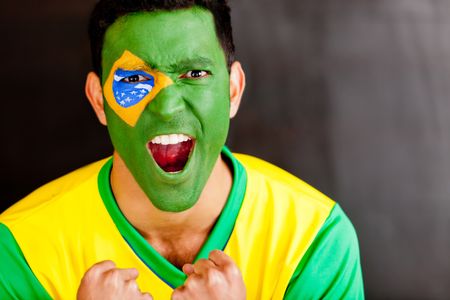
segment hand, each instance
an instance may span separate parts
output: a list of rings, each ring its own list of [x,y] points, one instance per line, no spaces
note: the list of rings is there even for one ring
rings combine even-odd
[[[77,300],[89,300],[106,299],[111,300],[115,299],[122,300],[124,299],[149,300],[153,299],[150,294],[146,293],[145,294],[141,293],[135,280],[138,276],[138,271],[135,269],[118,269],[113,261],[103,261],[92,266],[84,275],[77,293]]]
[[[183,286],[175,289],[172,295],[172,300],[195,299],[221,299],[244,300],[246,297],[246,290],[240,270],[230,257],[217,249],[209,253],[209,259],[199,259],[194,265],[186,263],[183,267],[183,271],[188,277]]]

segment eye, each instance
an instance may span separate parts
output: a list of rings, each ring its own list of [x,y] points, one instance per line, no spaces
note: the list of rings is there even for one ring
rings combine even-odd
[[[181,76],[181,78],[185,78],[198,79],[206,77],[210,74],[209,72],[201,70],[191,70]]]
[[[142,75],[132,75],[127,77],[126,77],[121,80],[122,82],[131,83],[135,83],[142,82],[150,80],[151,79],[147,77]]]

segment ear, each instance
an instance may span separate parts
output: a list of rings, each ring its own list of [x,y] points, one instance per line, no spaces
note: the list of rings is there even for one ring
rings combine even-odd
[[[246,84],[245,75],[241,65],[237,60],[231,65],[230,76],[230,118],[233,118],[237,113]]]
[[[102,125],[107,125],[106,117],[104,109],[103,95],[101,83],[100,79],[95,72],[89,72],[86,79],[85,89],[85,93],[99,120]]]

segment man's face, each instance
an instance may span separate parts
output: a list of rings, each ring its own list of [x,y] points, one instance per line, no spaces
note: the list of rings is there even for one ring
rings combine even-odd
[[[229,125],[230,94],[229,77],[224,53],[216,36],[213,17],[209,11],[194,7],[190,9],[171,11],[145,12],[124,16],[117,21],[106,31],[102,55],[103,76],[102,82],[105,99],[105,110],[109,132],[114,147],[142,189],[155,206],[161,210],[174,212],[186,210],[196,203],[216,162],[226,138]]]

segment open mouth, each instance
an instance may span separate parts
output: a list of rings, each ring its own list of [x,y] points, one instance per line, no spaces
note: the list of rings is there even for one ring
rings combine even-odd
[[[157,165],[166,172],[175,173],[182,171],[184,168],[194,147],[194,140],[189,136],[182,134],[172,134],[168,135],[161,135],[154,138],[148,143],[148,147]]]

